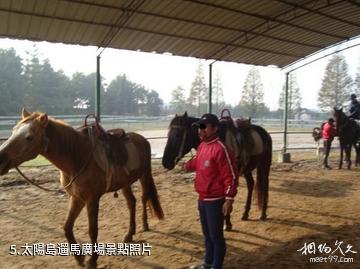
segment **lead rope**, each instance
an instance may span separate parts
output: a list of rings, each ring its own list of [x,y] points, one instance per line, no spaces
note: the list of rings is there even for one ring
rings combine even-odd
[[[50,192],[61,192],[61,190],[60,189],[54,190],[56,189],[49,189],[41,186],[35,182],[30,179],[24,174],[22,172],[18,167],[15,167],[15,168],[18,172],[26,181],[35,186],[45,191]]]
[[[49,189],[41,186],[34,181],[30,179],[17,167],[14,168],[18,171],[18,172],[26,181],[35,186],[41,189],[46,191],[51,192],[63,193],[63,191],[59,189],[55,190],[56,189]],[[78,172],[74,177],[72,177],[70,181],[64,188],[65,189],[71,186],[78,176],[83,172],[90,162],[92,158],[92,154],[89,159],[87,161]]]

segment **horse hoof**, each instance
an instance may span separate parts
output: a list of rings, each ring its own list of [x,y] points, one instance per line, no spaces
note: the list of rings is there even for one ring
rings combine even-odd
[[[268,218],[267,217],[266,215],[261,215],[260,220],[264,221]]]
[[[124,238],[123,241],[125,243],[132,242],[133,240],[132,235],[127,234]]]
[[[150,229],[149,230],[149,225],[148,224],[144,224],[143,227],[143,231],[149,231]]]
[[[223,230],[226,231],[232,231],[232,225],[224,225]]]
[[[81,255],[77,255],[75,256],[74,256],[77,262],[78,266],[83,267],[85,266],[84,260],[85,262],[85,256]]]
[[[92,260],[89,260],[86,264],[85,269],[96,269],[97,267],[97,262]]]

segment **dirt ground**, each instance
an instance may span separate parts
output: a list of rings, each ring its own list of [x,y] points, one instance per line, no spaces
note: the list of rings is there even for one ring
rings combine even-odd
[[[318,162],[301,160],[288,164],[274,164],[270,176],[270,184],[268,221],[259,221],[260,212],[253,205],[249,221],[240,221],[246,195],[246,187],[244,178],[240,178],[239,192],[234,207],[233,219],[234,231],[225,233],[228,248],[223,268],[360,268],[360,167],[350,170],[320,170]],[[192,182],[193,174],[186,174],[176,170],[167,172],[158,164],[154,164],[153,172],[166,218],[160,221],[150,216],[149,221],[151,231],[142,233],[140,193],[140,186],[135,183],[134,188],[138,202],[137,207],[137,231],[134,244],[149,244],[151,248],[151,256],[140,256],[103,255],[98,258],[98,268],[185,268],[190,265],[196,264],[202,259],[203,245],[197,208],[197,196],[194,191]],[[25,250],[25,245],[32,247],[66,242],[62,227],[66,217],[68,206],[68,195],[48,193],[26,183],[14,170],[2,177],[0,183],[0,268],[78,268],[73,257],[54,255],[22,255]],[[98,242],[103,243],[120,243],[127,229],[129,216],[125,202],[120,193],[116,200],[111,193],[106,195],[101,200],[99,219],[99,233]],[[44,186],[51,188],[59,188],[58,173],[53,166],[22,169],[28,176],[37,180]],[[86,212],[83,210],[75,226],[75,235],[81,244],[88,242]],[[310,262],[310,258],[322,258],[328,258],[322,262]],[[309,251],[315,244],[315,253],[302,253],[305,248]],[[11,244],[20,255],[12,255]]]

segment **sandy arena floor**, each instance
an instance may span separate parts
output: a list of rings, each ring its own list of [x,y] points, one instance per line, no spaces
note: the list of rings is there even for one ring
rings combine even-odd
[[[269,218],[266,222],[258,220],[260,213],[254,205],[250,215],[250,220],[245,222],[240,220],[246,195],[245,179],[241,177],[239,192],[235,204],[233,216],[234,231],[225,233],[228,247],[224,268],[360,268],[360,167],[349,170],[321,170],[315,161],[299,161],[289,164],[274,164],[270,175]],[[141,213],[139,185],[135,183],[134,188],[138,202],[137,219],[138,231],[134,238],[136,244],[148,244],[152,247],[150,256],[100,256],[98,260],[98,268],[185,268],[201,260],[203,253],[202,237],[196,204],[197,196],[194,192],[192,182],[193,174],[185,174],[177,170],[166,173],[160,165],[154,164],[153,172],[166,218],[162,222],[150,216],[149,221],[151,232],[142,232]],[[68,195],[56,195],[45,192],[24,182],[15,170],[2,177],[0,183],[0,268],[78,268],[73,257],[42,255],[35,256],[11,255],[10,244],[21,254],[26,249],[22,247],[27,244],[32,247],[66,242],[62,227],[66,217],[68,206]],[[127,229],[129,216],[125,202],[120,193],[119,198],[115,199],[112,194],[105,195],[101,201],[99,220],[99,243],[120,243]],[[54,188],[59,187],[57,170],[51,166],[36,168],[23,168],[24,172],[30,177],[38,180],[43,186]],[[88,243],[86,214],[83,210],[75,226],[75,233],[80,243]],[[301,248],[312,243],[316,246],[315,254],[301,254]],[[311,263],[309,258],[326,257],[326,262]]]

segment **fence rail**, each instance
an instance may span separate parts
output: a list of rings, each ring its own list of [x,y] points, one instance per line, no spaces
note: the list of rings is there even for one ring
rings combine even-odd
[[[153,158],[157,159],[162,157],[167,137],[167,129],[170,122],[173,117],[164,117],[114,116],[104,115],[101,122],[102,126],[106,129],[121,127],[127,131],[135,131],[141,133],[144,137],[148,139],[151,145],[153,154]],[[321,125],[322,121],[314,120],[289,120],[288,127],[286,151],[296,151],[317,149],[319,145],[314,142],[311,136],[312,129]],[[284,134],[282,121],[278,119],[252,119],[252,123],[259,125],[268,130],[273,139],[273,152],[279,152],[283,150],[283,140]],[[0,117],[0,142],[4,141],[10,136],[12,127],[19,121],[20,117]],[[84,121],[84,116],[80,115],[70,115],[62,116],[56,115],[55,118],[63,120],[75,128],[76,128],[82,125]]]

